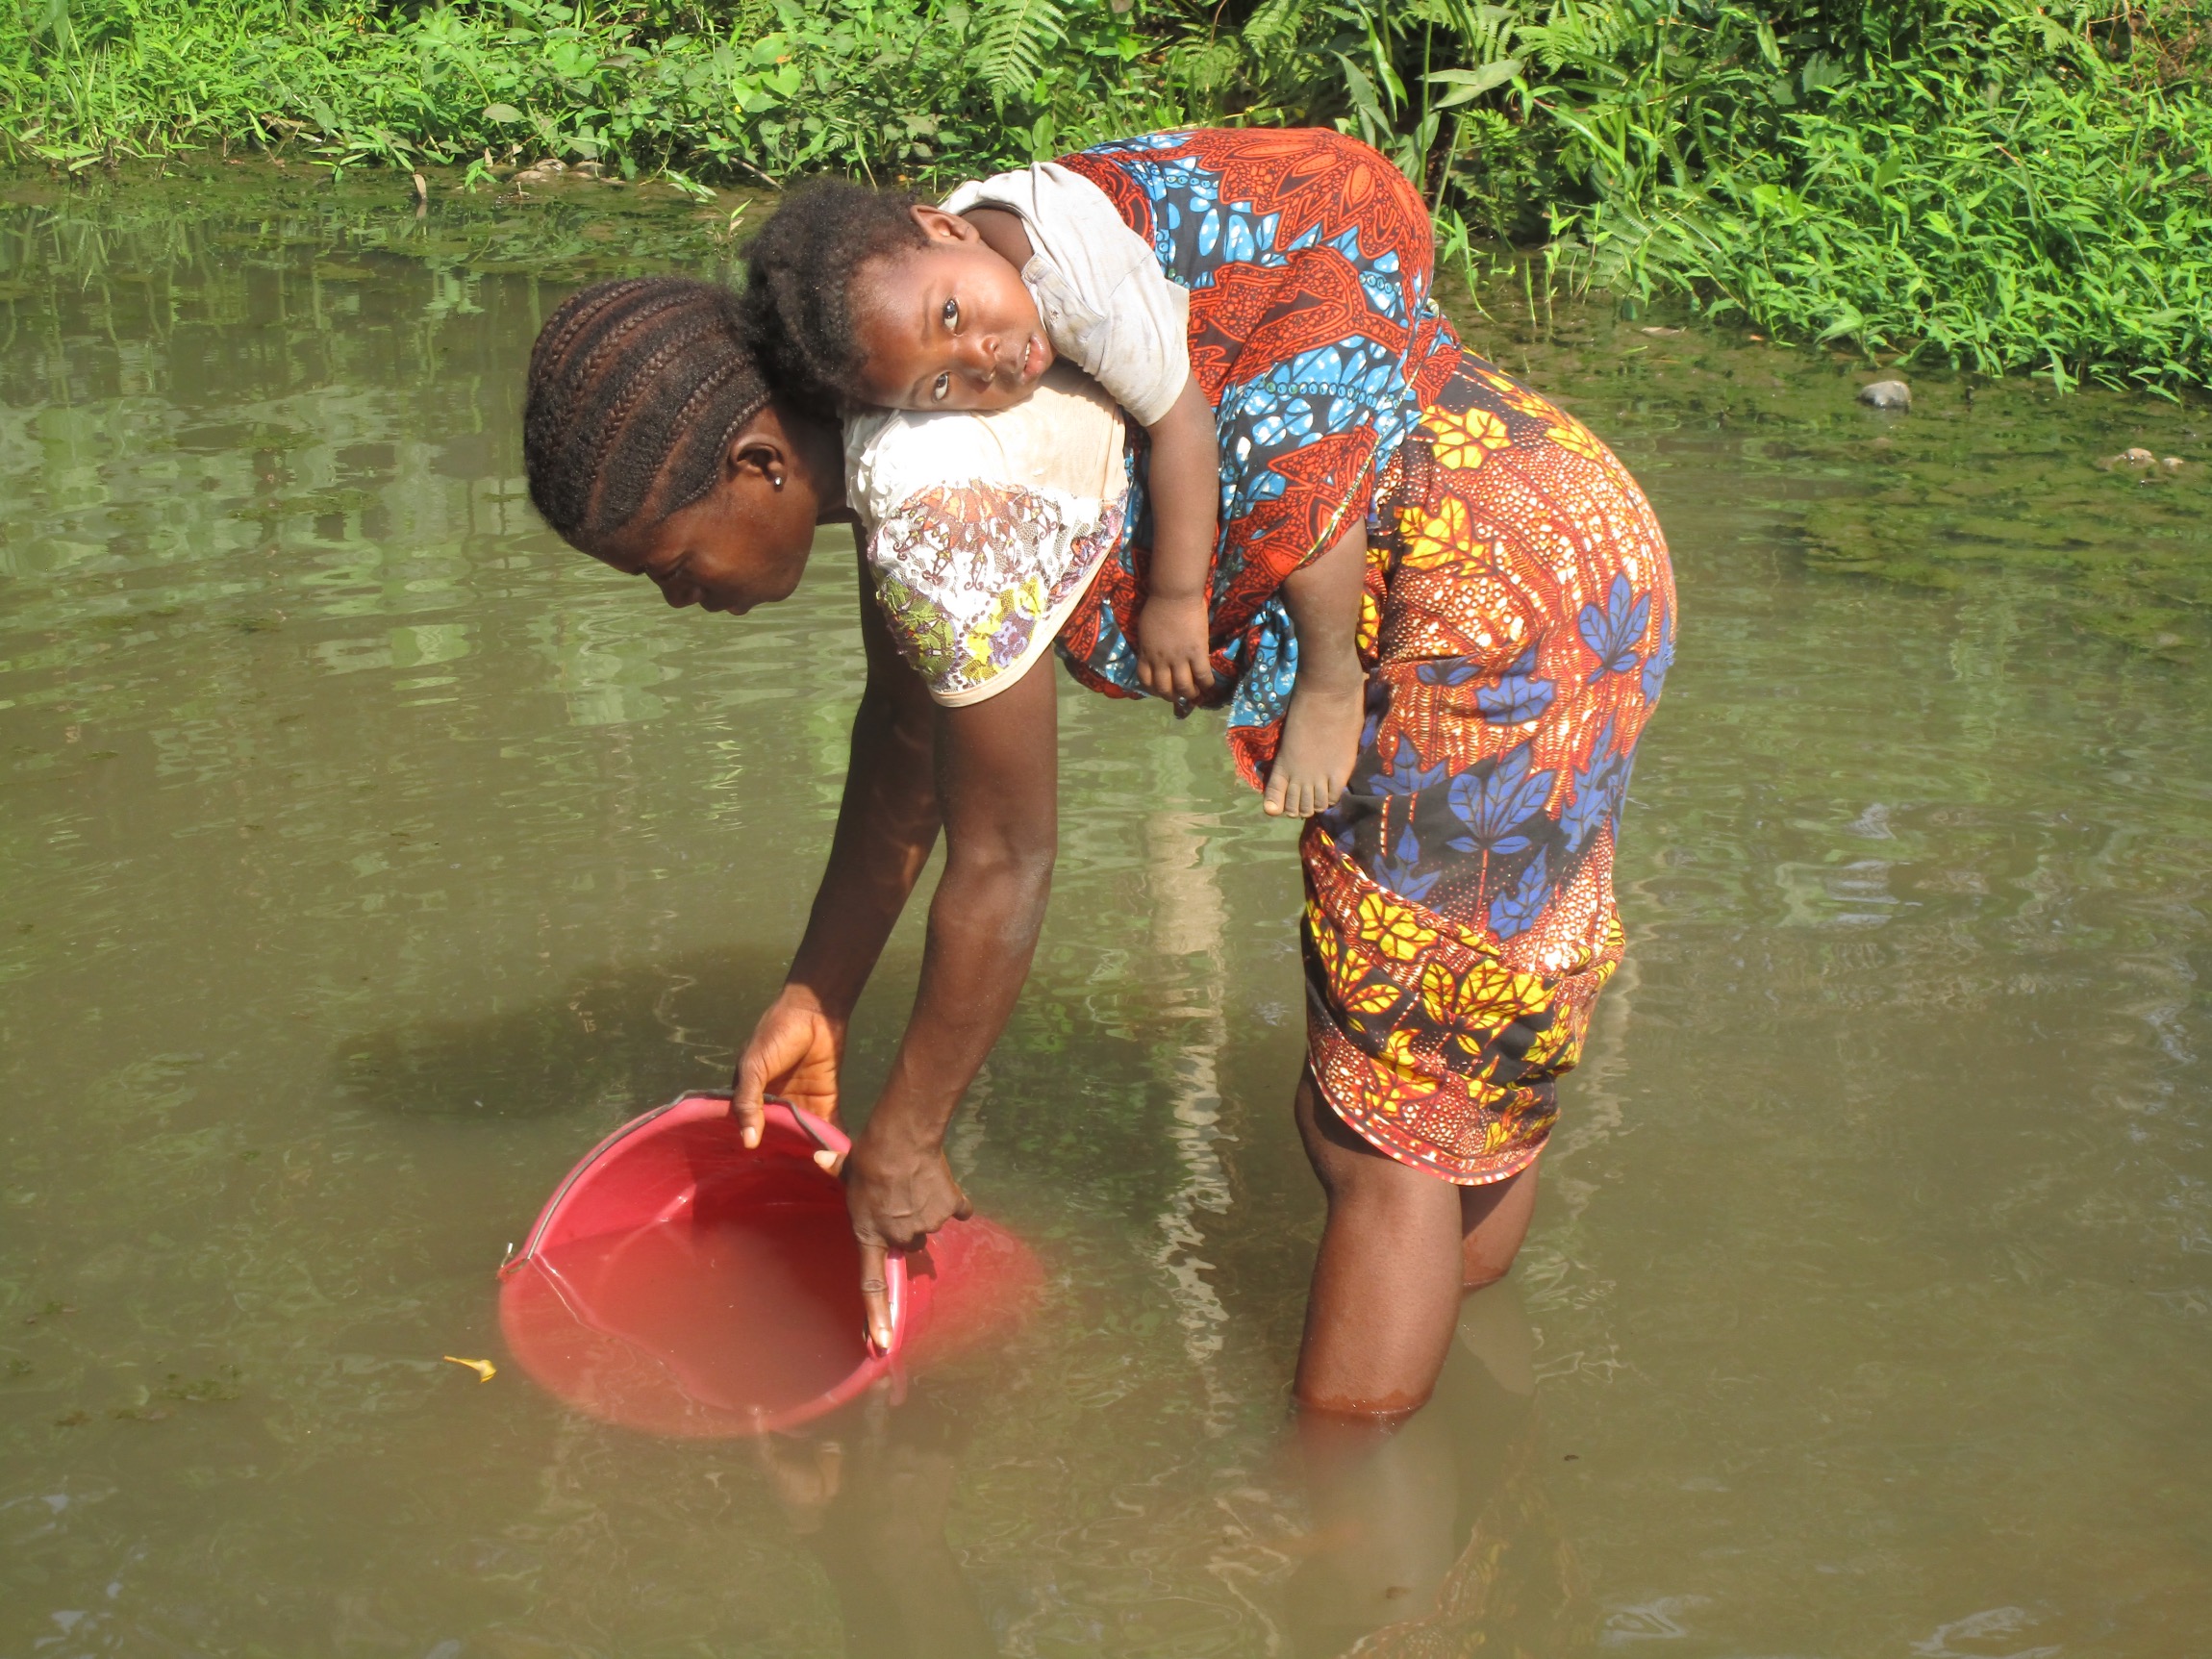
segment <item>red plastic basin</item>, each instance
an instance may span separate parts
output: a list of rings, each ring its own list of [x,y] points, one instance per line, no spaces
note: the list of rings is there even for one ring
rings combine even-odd
[[[928,1362],[1008,1327],[1033,1304],[1043,1275],[1027,1247],[986,1219],[948,1223],[923,1251],[892,1255],[887,1271],[894,1332],[889,1351],[872,1353],[865,1338],[858,1247],[850,1231],[841,1182],[813,1162],[816,1151],[848,1144],[838,1129],[783,1102],[770,1102],[761,1146],[744,1148],[725,1095],[691,1094],[641,1117],[600,1143],[555,1190],[519,1253],[501,1269],[501,1323],[509,1345],[523,1370],[562,1400],[600,1420],[667,1436],[726,1437],[790,1429],[835,1409],[894,1370]]]

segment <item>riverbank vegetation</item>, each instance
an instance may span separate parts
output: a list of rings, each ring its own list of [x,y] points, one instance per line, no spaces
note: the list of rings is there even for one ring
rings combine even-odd
[[[1447,255],[1504,242],[1542,246],[1546,278],[1681,306],[1798,340],[1846,342],[1883,357],[2170,390],[2212,386],[2212,11],[2208,0],[2035,4],[2023,0],[647,0],[573,6],[530,0],[380,7],[345,0],[9,0],[0,9],[0,140],[13,160],[76,170],[185,150],[271,149],[332,166],[448,167],[476,185],[539,156],[596,163],[611,175],[770,186],[817,169],[927,187],[1111,136],[1189,121],[1338,123],[1382,146],[1437,202]]]

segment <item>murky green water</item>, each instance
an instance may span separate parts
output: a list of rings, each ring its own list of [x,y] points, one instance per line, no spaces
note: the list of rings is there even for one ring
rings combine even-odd
[[[2212,687],[2199,664],[2212,415],[2148,402],[1924,381],[1908,417],[1854,408],[1848,364],[1577,316],[1470,323],[1615,441],[1656,498],[1679,561],[1684,643],[1638,774],[1620,884],[1634,944],[1567,1102],[1532,1239],[1509,1288],[1473,1300],[1443,1397],[1388,1449],[1317,1487],[1287,1432],[1285,1399],[1319,1206],[1285,1111],[1300,1050],[1292,843],[1235,788],[1214,731],[1068,691],[1065,855],[1038,973],[953,1142],[971,1194],[1045,1257],[1047,1306],[1025,1334],[817,1437],[772,1445],[661,1444],[566,1415],[509,1365],[487,1386],[440,1355],[500,1357],[491,1273],[554,1180],[605,1127],[687,1085],[716,1083],[796,935],[835,805],[856,660],[846,556],[825,556],[795,601],[747,623],[686,614],[561,549],[526,514],[514,440],[519,364],[561,283],[632,264],[712,260],[692,209],[604,195],[413,220],[397,193],[262,183],[225,208],[176,184],[80,198],[24,189],[0,219],[0,1654],[1253,1655],[1362,1651],[2030,1658],[2191,1653],[2212,1623],[2212,1153],[2201,968],[2212,967]],[[861,1101],[886,1063],[917,953],[907,930],[861,1017],[850,1083]],[[2091,463],[2138,442],[2190,465],[2142,484]]]

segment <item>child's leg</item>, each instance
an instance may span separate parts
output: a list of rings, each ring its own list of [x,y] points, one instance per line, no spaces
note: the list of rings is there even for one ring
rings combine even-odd
[[[1269,815],[1310,816],[1332,807],[1348,780],[1364,717],[1364,671],[1357,657],[1356,638],[1367,550],[1366,531],[1362,524],[1284,582],[1283,593],[1298,644],[1298,668],[1278,751],[1269,772],[1264,806]]]
[[[1328,1218],[1316,1265],[1294,1394],[1304,1407],[1364,1416],[1402,1414],[1419,1408],[1432,1392],[1454,1334],[1465,1289],[1502,1276],[1524,1236],[1533,1203],[1533,1169],[1488,1188],[1463,1189],[1390,1159],[1360,1138],[1323,1103],[1309,1071],[1300,1081],[1295,1111],[1305,1148],[1327,1195]]]

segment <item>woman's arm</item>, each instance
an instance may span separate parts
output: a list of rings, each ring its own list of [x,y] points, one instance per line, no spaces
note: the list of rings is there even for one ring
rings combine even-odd
[[[774,1093],[825,1118],[836,1118],[838,1102],[837,1075],[851,1012],[935,843],[941,823],[933,756],[937,713],[917,673],[901,658],[880,616],[864,560],[860,572],[860,612],[867,678],[852,728],[849,763],[832,848],[802,940],[781,993],[763,1015],[737,1066],[732,1099],[747,1144],[757,1144],[763,1126],[763,1096]]]
[[[1056,676],[1049,660],[1035,662],[1013,686],[981,703],[937,711],[936,785],[947,843],[945,867],[931,905],[927,941],[916,1001],[882,1096],[844,1166],[848,1205],[863,1255],[863,1290],[871,1336],[881,1347],[891,1340],[884,1273],[886,1248],[911,1248],[968,1206],[942,1150],[950,1118],[1006,1023],[1027,973],[1046,906],[1057,842]]]

